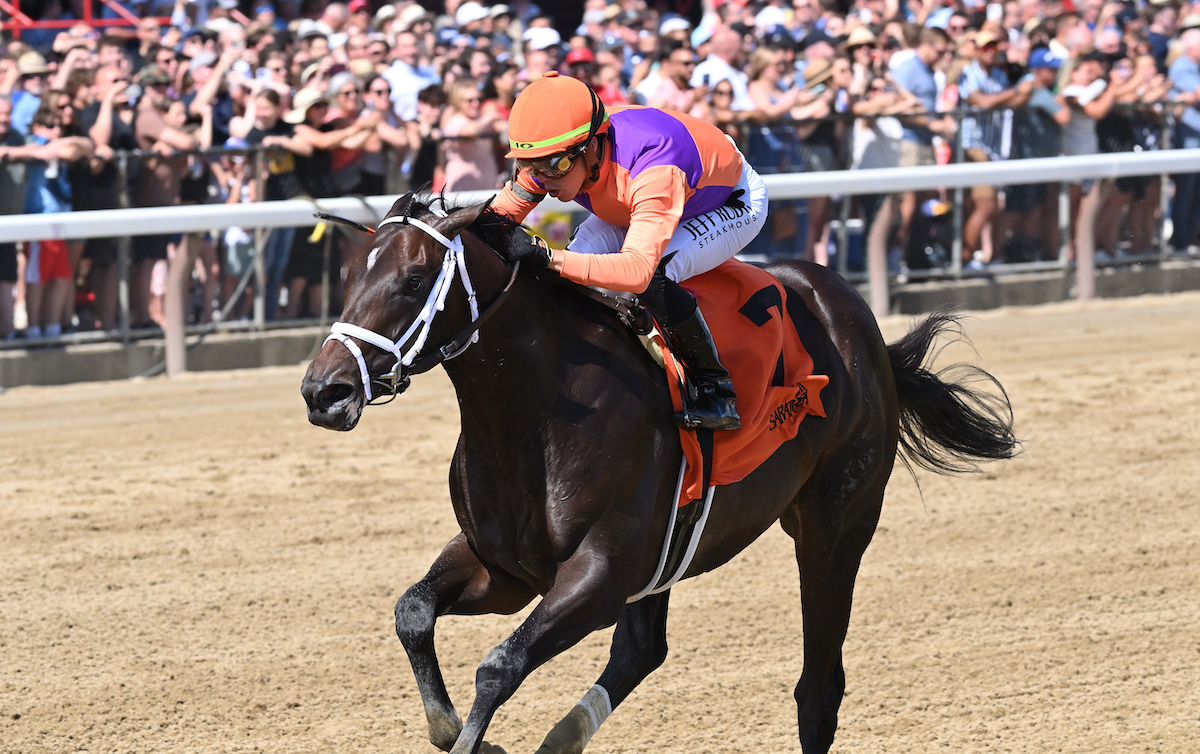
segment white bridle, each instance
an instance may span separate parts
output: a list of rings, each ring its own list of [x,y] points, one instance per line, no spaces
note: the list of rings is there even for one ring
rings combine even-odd
[[[440,273],[420,313],[405,333],[396,342],[365,328],[345,322],[335,322],[325,342],[336,340],[344,344],[357,360],[367,403],[372,400],[371,378],[362,351],[352,337],[367,342],[393,354],[397,359],[391,371],[380,378],[390,381],[395,394],[397,384],[404,379],[403,371],[411,366],[425,344],[435,315],[443,309],[456,272],[460,274],[467,296],[473,324],[479,317],[476,295],[468,275],[461,238],[458,234],[451,240],[431,226],[419,220],[394,215],[379,222],[379,227],[393,223],[413,225],[447,248]],[[448,353],[443,346],[442,360],[454,359],[479,339],[477,330],[462,346]],[[415,335],[416,339],[405,353],[402,347]],[[446,217],[444,212],[431,208],[431,212],[440,217]]]

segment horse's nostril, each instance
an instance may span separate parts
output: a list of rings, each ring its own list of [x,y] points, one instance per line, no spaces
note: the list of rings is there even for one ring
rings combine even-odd
[[[318,398],[319,405],[327,408],[342,402],[348,399],[352,396],[354,391],[351,385],[344,383],[335,383],[325,388],[319,393]]]

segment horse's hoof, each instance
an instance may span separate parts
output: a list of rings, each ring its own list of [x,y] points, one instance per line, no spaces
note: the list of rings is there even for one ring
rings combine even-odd
[[[507,754],[503,748],[484,741],[481,745],[478,751],[478,754]]]

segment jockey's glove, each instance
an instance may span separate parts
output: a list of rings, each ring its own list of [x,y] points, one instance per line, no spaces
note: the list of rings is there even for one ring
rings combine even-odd
[[[522,262],[525,266],[541,269],[549,267],[552,255],[552,251],[541,237],[519,231],[513,234],[507,258],[510,263]]]

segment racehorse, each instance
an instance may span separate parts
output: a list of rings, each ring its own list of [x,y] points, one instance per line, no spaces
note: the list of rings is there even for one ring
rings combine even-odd
[[[462,430],[449,472],[452,504],[461,530],[395,606],[395,627],[416,675],[433,745],[456,754],[501,750],[483,741],[492,716],[536,668],[597,630],[616,624],[609,661],[593,689],[549,732],[538,754],[580,752],[601,722],[665,659],[669,590],[626,604],[654,575],[670,517],[682,451],[664,372],[617,314],[546,271],[518,271],[502,254],[517,227],[480,205],[438,213],[409,194],[396,201],[369,244],[343,270],[347,294],[341,321],[312,362],[301,385],[311,423],[349,431],[381,388],[402,392],[412,374],[442,363],[458,394]],[[706,529],[684,578],[719,568],[778,521],[794,540],[802,587],[803,671],[795,690],[802,751],[827,752],[833,741],[845,683],[842,654],[859,562],[875,531],[895,456],[943,474],[972,468],[975,461],[1011,457],[1016,447],[1007,395],[925,367],[934,340],[957,323],[952,315],[932,314],[896,343],[885,344],[873,315],[856,291],[834,273],[814,264],[790,261],[766,267],[786,287],[786,309],[819,373],[831,378],[821,397],[828,416],[804,419],[798,433],[741,482],[717,488]],[[435,620],[445,614],[513,614],[540,596],[540,602],[520,626],[488,654],[476,672],[476,698],[464,725],[448,695],[434,649]],[[450,288],[456,269],[464,284]],[[974,375],[1000,385],[979,369]]]

